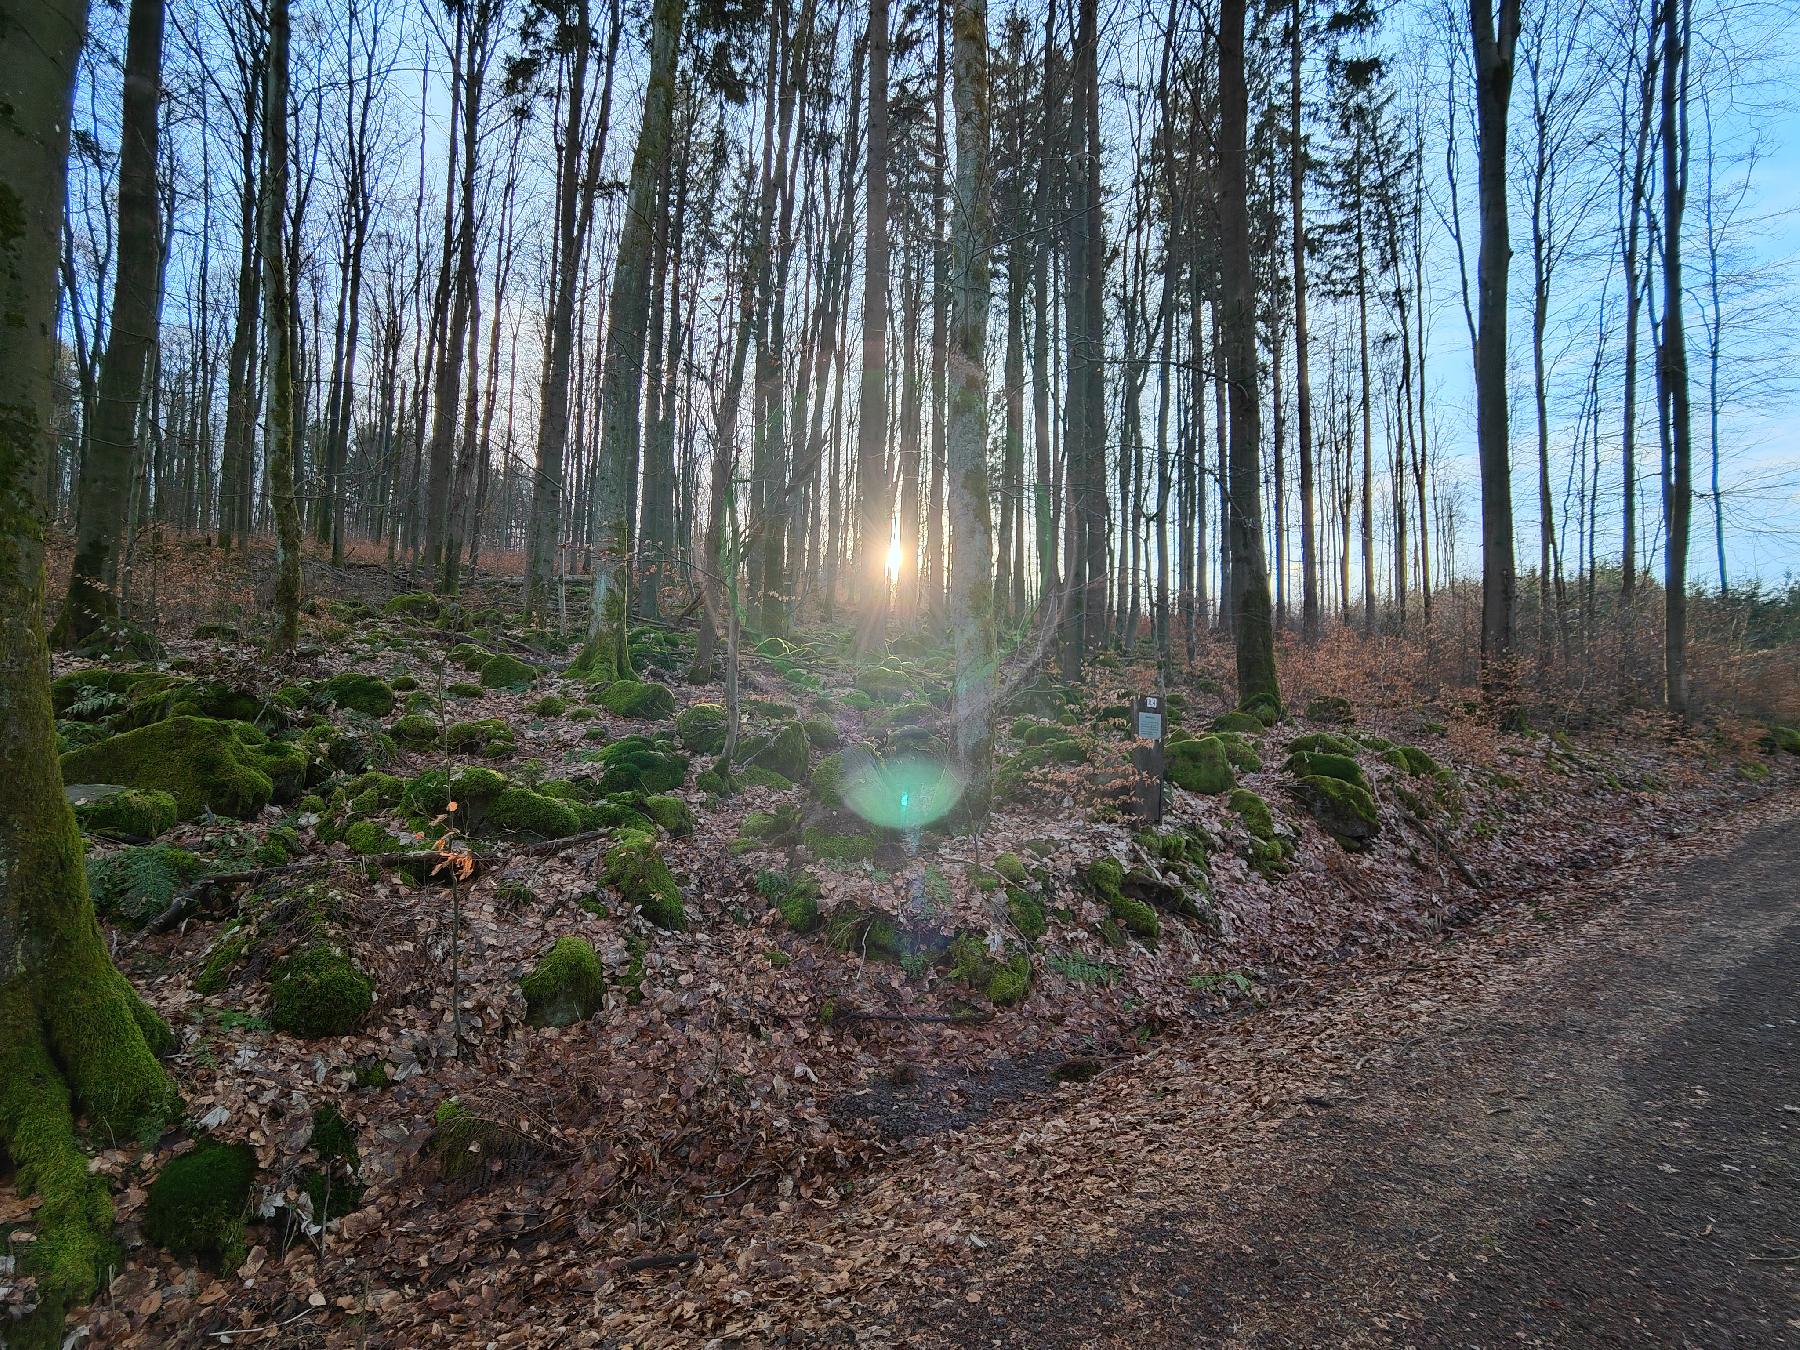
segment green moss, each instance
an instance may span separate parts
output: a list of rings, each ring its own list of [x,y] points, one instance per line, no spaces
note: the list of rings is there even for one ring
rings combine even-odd
[[[804,871],[791,874],[766,871],[758,874],[756,881],[757,889],[778,911],[785,924],[796,933],[806,934],[816,931],[821,924],[820,889],[817,880]]]
[[[532,970],[519,981],[527,1006],[527,1019],[530,1025],[562,1027],[588,1018],[602,1005],[604,977],[600,961],[591,945],[578,937],[563,937],[558,939]]]
[[[397,595],[389,599],[382,608],[385,613],[430,620],[435,620],[440,614],[440,601],[437,596],[424,592],[412,592]]]
[[[527,666],[526,662],[502,652],[481,662],[481,688],[492,689],[523,689],[539,677],[535,666]]]
[[[579,816],[570,804],[517,785],[502,788],[487,807],[485,821],[489,827],[511,832],[532,834],[544,838],[560,838],[576,833],[581,827]]]
[[[1218,794],[1230,791],[1237,783],[1223,740],[1216,736],[1208,736],[1199,739],[1178,741],[1168,744],[1165,749],[1165,775],[1169,781],[1186,790],[1206,794]]]
[[[745,738],[739,748],[738,764],[760,768],[780,775],[791,782],[802,782],[807,774],[811,745],[804,729],[799,722],[789,722],[771,734]]]
[[[446,687],[446,692],[454,697],[465,698],[478,698],[483,695],[484,689],[480,684],[466,681],[451,682]]]
[[[355,853],[362,856],[376,856],[390,851],[396,846],[387,829],[372,820],[358,820],[351,823],[344,833],[344,842]]]
[[[1430,755],[1419,747],[1407,745],[1397,745],[1383,757],[1413,777],[1429,777],[1443,779],[1447,771]]]
[[[1230,793],[1229,802],[1230,809],[1239,816],[1248,831],[1256,838],[1265,840],[1275,838],[1273,817],[1267,802],[1256,793],[1247,789],[1238,789]]]
[[[1323,695],[1310,700],[1305,707],[1305,715],[1308,720],[1330,724],[1346,725],[1354,722],[1355,714],[1353,706],[1347,698],[1335,695]]]
[[[1014,885],[1024,885],[1028,880],[1028,872],[1022,859],[1016,853],[1004,852],[994,857],[992,865],[994,870],[1006,881]]]
[[[326,942],[316,942],[277,963],[270,977],[270,1025],[306,1039],[347,1034],[357,1030],[372,1005],[374,985],[342,950]]]
[[[510,740],[513,734],[507,722],[500,718],[488,718],[471,721],[454,722],[444,729],[443,738],[445,748],[453,752],[465,752],[478,749],[498,740]]]
[[[352,671],[345,671],[329,679],[324,686],[326,695],[334,706],[373,717],[384,717],[392,712],[395,702],[394,692],[386,682],[376,677]]]
[[[305,757],[293,747],[274,742],[245,724],[190,717],[176,717],[109,738],[60,757],[63,780],[75,783],[108,783],[167,792],[174,798],[181,819],[193,819],[209,808],[216,814],[248,820],[278,796],[291,799],[304,785]]]
[[[169,792],[155,789],[124,788],[75,804],[76,821],[87,834],[110,834],[152,839],[173,827],[178,817],[177,802]]]
[[[1242,736],[1232,733],[1217,733],[1216,738],[1221,742],[1228,760],[1234,770],[1240,773],[1252,773],[1260,771],[1263,767],[1262,758],[1251,744]]]
[[[1769,733],[1769,742],[1775,750],[1791,754],[1800,755],[1800,729],[1782,724],[1772,724]]]
[[[1111,918],[1127,931],[1149,940],[1160,935],[1160,920],[1154,909],[1147,904],[1123,893],[1125,870],[1122,864],[1110,857],[1102,857],[1089,864],[1086,875],[1089,887],[1107,908]]]
[[[687,838],[692,836],[696,827],[696,819],[693,810],[683,799],[666,794],[649,794],[642,799],[641,807],[646,815],[674,838]]]
[[[215,942],[204,965],[194,982],[195,992],[210,997],[223,992],[233,970],[250,948],[252,936],[251,928],[234,920]]]
[[[1354,759],[1360,747],[1356,741],[1347,736],[1329,732],[1317,732],[1298,736],[1288,744],[1289,753],[1331,754]]]
[[[834,750],[841,744],[841,736],[835,723],[829,719],[816,717],[805,719],[801,724],[808,740],[814,748],[827,751]]]
[[[1010,1006],[1022,1000],[1029,991],[1032,981],[1033,969],[1029,955],[1020,952],[1004,962],[996,962],[986,986],[986,994],[995,1006]]]
[[[599,762],[603,766],[599,785],[603,793],[632,792],[647,794],[668,792],[680,786],[685,778],[689,762],[687,757],[648,737],[633,734],[612,742],[599,752]]]
[[[735,780],[740,788],[763,788],[778,792],[785,792],[793,789],[795,785],[793,781],[774,771],[759,765],[752,765],[738,769],[735,773]]]
[[[1261,734],[1265,729],[1264,723],[1254,715],[1244,711],[1232,711],[1213,719],[1211,726],[1214,731],[1235,733],[1243,735]]]
[[[427,770],[409,781],[403,789],[400,806],[407,814],[428,820],[444,815],[451,799],[449,774],[441,770]],[[480,770],[491,774],[492,770]]]
[[[1318,751],[1300,751],[1290,755],[1284,766],[1287,772],[1299,778],[1318,777],[1336,779],[1367,792],[1368,782],[1361,768],[1352,757],[1340,754]]]
[[[1366,788],[1336,776],[1311,775],[1300,778],[1292,791],[1325,830],[1347,848],[1360,849],[1376,836],[1379,830],[1379,818],[1372,795]]]
[[[617,891],[626,904],[638,906],[649,921],[665,929],[679,932],[687,926],[682,896],[673,876],[659,854],[655,841],[648,833],[626,832],[603,856],[603,879]]]
[[[244,1226],[257,1165],[254,1151],[246,1145],[203,1141],[192,1151],[172,1160],[163,1168],[150,1187],[144,1215],[144,1233],[151,1242],[176,1255],[204,1257],[226,1273],[233,1272],[245,1257]]]
[[[400,742],[416,746],[430,746],[437,742],[439,733],[436,718],[420,713],[409,713],[398,720],[391,729],[393,736]]]
[[[629,679],[612,681],[602,692],[601,699],[602,706],[615,715],[632,719],[653,720],[672,716],[675,711],[674,699],[668,688],[658,683]]]
[[[803,832],[803,843],[813,855],[823,860],[841,863],[859,863],[873,859],[879,843],[871,834],[859,832],[836,833],[817,827],[810,827]]]
[[[842,903],[825,918],[824,936],[827,943],[835,949],[863,958],[898,962],[905,953],[906,948],[900,928],[891,916],[878,909],[864,910]]]
[[[1043,937],[1047,931],[1047,917],[1043,902],[1034,894],[1018,886],[1009,886],[1006,893],[1009,919],[1016,930],[1026,939],[1034,942]]]
[[[771,812],[749,812],[741,823],[735,851],[745,851],[751,848],[772,847],[788,844],[799,838],[801,830],[801,815],[798,807],[791,804],[783,804]]]
[[[1242,710],[1258,719],[1265,726],[1271,726],[1282,719],[1285,712],[1277,696],[1264,692],[1253,695],[1243,703]]]
[[[527,705],[527,712],[534,716],[543,717],[552,717],[561,716],[567,709],[567,702],[560,694],[551,693],[543,696]]]
[[[693,753],[715,754],[722,750],[726,734],[728,713],[722,704],[710,703],[695,703],[682,710],[675,718],[676,735],[683,747]]]

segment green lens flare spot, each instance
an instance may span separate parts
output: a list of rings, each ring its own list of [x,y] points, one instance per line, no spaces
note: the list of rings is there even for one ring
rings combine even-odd
[[[962,775],[954,766],[926,756],[904,755],[886,760],[870,760],[847,773],[842,792],[844,804],[870,824],[900,831],[916,831],[940,819],[954,809],[966,786]]]

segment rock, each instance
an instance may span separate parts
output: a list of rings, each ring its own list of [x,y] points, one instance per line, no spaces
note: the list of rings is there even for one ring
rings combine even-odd
[[[604,989],[604,977],[601,964],[592,946],[578,937],[563,937],[558,939],[532,970],[519,983],[526,1002],[528,1023],[538,1027],[564,1027],[592,1016],[601,1006]]]

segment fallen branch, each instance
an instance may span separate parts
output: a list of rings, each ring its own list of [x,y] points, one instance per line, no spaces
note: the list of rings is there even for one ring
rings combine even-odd
[[[611,1269],[616,1273],[632,1273],[648,1270],[680,1267],[697,1262],[700,1256],[697,1252],[690,1251],[678,1253],[665,1253],[632,1258],[616,1264]]]
[[[842,1008],[834,1011],[831,1020],[832,1025],[853,1021],[872,1021],[923,1024],[982,1024],[993,1021],[993,1013],[976,1010],[962,1013],[941,1014],[933,1013],[908,1013],[852,1008]]]
[[[168,931],[199,908],[202,897],[241,886],[258,884],[273,878],[326,869],[340,863],[362,863],[387,868],[428,865],[434,868],[443,862],[445,855],[434,850],[409,850],[357,857],[317,856],[290,863],[214,875],[200,879],[177,895],[167,908],[146,926],[145,933],[160,933]],[[520,857],[548,855],[612,836],[611,829],[600,829],[514,847],[500,852],[470,853],[475,865],[471,875]]]

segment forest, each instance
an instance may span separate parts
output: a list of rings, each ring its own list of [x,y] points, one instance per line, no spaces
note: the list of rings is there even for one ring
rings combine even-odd
[[[1702,836],[1786,810],[1800,776],[1800,460],[1794,455],[1796,247],[1790,10],[1758,0],[1136,0],[868,0],[0,0],[0,1238],[0,1339],[9,1344],[344,1343],[759,1344],[897,1327],[1007,1230],[1002,1166],[940,1194],[896,1179],[1034,1093],[1067,1101],[1231,1018],[1304,1007],[1360,968],[1497,917],[1649,837]],[[991,1227],[950,1254],[932,1194]]]

